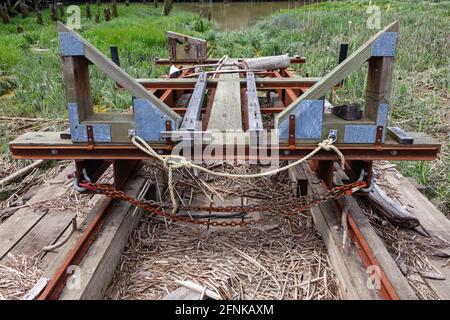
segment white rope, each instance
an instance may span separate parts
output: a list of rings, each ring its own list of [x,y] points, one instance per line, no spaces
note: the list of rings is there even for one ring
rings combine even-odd
[[[252,174],[234,174],[230,173],[213,171],[196,164],[182,156],[176,155],[160,155],[146,142],[138,136],[133,136],[132,139],[133,144],[141,150],[150,156],[156,158],[161,161],[168,172],[168,186],[173,208],[173,213],[176,213],[177,209],[177,204],[173,187],[173,169],[186,168],[194,168],[215,176],[233,178],[258,178],[277,174],[278,173],[287,170],[300,164],[308,160],[321,150],[330,151],[334,151],[340,158],[342,168],[344,168],[345,160],[344,156],[336,146],[331,144],[335,141],[331,139],[326,139],[318,144],[316,148],[304,157],[283,167],[268,171]]]

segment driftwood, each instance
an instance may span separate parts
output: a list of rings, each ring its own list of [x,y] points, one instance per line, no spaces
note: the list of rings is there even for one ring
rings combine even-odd
[[[28,173],[33,170],[33,169],[38,167],[44,163],[44,160],[38,160],[8,176],[1,180],[0,181],[0,187],[7,184],[24,175]]]
[[[386,195],[384,191],[374,182],[372,190],[368,193],[367,200],[378,212],[386,218],[392,223],[397,226],[408,228],[413,228],[418,227],[420,223],[419,219],[414,216],[401,206]]]
[[[278,56],[271,56],[256,58],[252,58],[244,60],[242,64],[245,69],[262,70],[270,70],[288,68],[291,63],[290,59],[288,55],[280,55]]]

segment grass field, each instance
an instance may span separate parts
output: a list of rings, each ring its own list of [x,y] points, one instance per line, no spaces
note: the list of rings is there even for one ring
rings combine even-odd
[[[202,21],[194,14],[174,10],[169,17],[161,17],[161,9],[143,5],[119,6],[120,17],[107,23],[95,24],[83,18],[81,34],[104,52],[108,52],[109,45],[117,45],[120,51],[122,67],[134,77],[154,77],[163,74],[166,70],[151,64],[152,59],[157,56],[167,57],[165,30],[171,30],[201,36],[209,41],[211,56],[259,56],[285,53],[300,54],[307,57],[307,63],[297,69],[299,75],[322,76],[337,64],[337,50],[340,43],[349,42],[351,51],[355,49],[376,31],[367,28],[366,21],[369,15],[365,12],[370,1],[340,1],[313,5],[294,10],[284,11],[262,19],[254,26],[238,32],[220,32],[210,23]],[[412,176],[427,187],[426,193],[443,212],[450,213],[450,190],[449,127],[450,109],[449,88],[450,47],[449,43],[450,19],[450,1],[371,1],[381,7],[381,27],[397,19],[401,21],[400,36],[394,74],[391,102],[390,121],[408,130],[426,132],[441,140],[443,147],[440,159],[432,162],[401,162],[397,165],[405,175]],[[49,21],[48,12],[44,12],[45,26],[37,26],[33,16],[26,19],[15,18],[15,22],[23,26],[24,33],[15,34],[15,24],[0,25],[0,112],[5,115],[14,116],[60,118],[65,116],[65,102],[55,25]],[[129,106],[130,96],[113,90],[114,83],[98,72],[93,72],[93,97],[97,110],[123,109]],[[363,103],[365,80],[365,69],[349,76],[344,87],[329,97],[334,103],[349,102]],[[4,152],[10,135],[2,134],[1,142]]]

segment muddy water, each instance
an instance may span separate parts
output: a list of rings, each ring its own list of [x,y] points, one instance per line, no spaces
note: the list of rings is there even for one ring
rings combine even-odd
[[[238,30],[255,24],[259,18],[267,16],[277,12],[283,9],[292,9],[300,7],[313,2],[301,0],[295,1],[259,1],[237,2],[211,2],[208,0],[203,1],[184,3],[176,3],[175,7],[198,13],[203,17],[207,19],[209,15],[222,31]]]

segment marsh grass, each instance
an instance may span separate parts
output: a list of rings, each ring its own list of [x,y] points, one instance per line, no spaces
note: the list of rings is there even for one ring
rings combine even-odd
[[[119,5],[120,17],[106,23],[96,24],[83,18],[81,34],[106,54],[110,45],[119,46],[122,67],[134,77],[157,77],[167,70],[152,64],[153,57],[167,57],[165,31],[172,30],[207,38],[212,57],[227,54],[232,57],[272,55],[286,53],[307,56],[307,64],[296,67],[297,74],[307,76],[322,76],[337,64],[339,43],[350,43],[349,53],[356,49],[378,30],[368,30],[366,23],[368,1],[340,1],[322,3],[284,11],[262,19],[254,26],[241,31],[220,32],[208,22],[199,23],[199,18],[191,13],[174,10],[169,17],[161,17],[160,8],[156,9],[151,5]],[[398,167],[404,175],[412,176],[427,187],[427,194],[443,212],[450,213],[449,127],[450,109],[449,97],[450,21],[450,1],[370,1],[381,7],[381,27],[397,19],[400,20],[400,33],[392,87],[390,123],[399,125],[406,130],[429,133],[439,140],[443,146],[440,159],[432,162],[397,162]],[[43,12],[45,26],[38,26],[32,16],[26,19],[15,18],[13,25],[0,25],[0,91],[2,87],[1,76],[13,81],[4,86],[6,94],[0,93],[0,113],[17,116],[35,116],[57,118],[65,116],[65,99],[55,24],[49,20],[48,10]],[[98,110],[124,110],[131,104],[129,95],[116,91],[114,83],[95,68],[91,68],[94,105]],[[327,97],[335,103],[352,102],[363,104],[367,69],[363,68],[348,77],[343,87]],[[20,34],[15,34],[15,24],[22,24],[24,31]],[[84,17],[84,5],[81,10]]]

